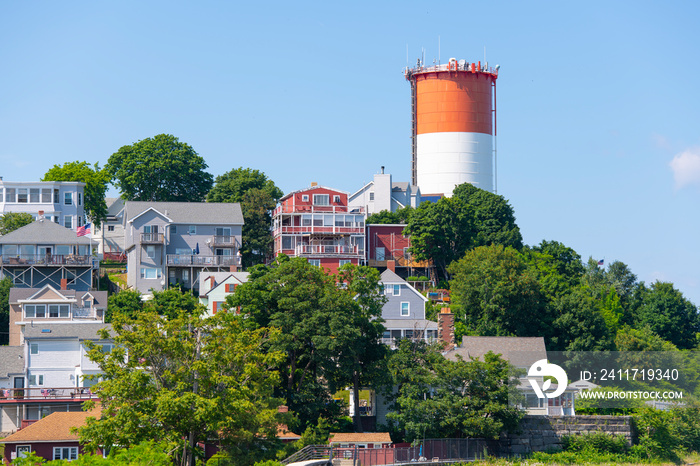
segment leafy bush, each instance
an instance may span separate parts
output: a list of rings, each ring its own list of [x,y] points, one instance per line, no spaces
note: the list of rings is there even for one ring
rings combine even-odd
[[[563,436],[562,441],[564,451],[579,452],[586,451],[593,452],[619,454],[624,454],[628,452],[629,448],[626,438],[621,435],[612,435],[601,431],[572,436]]]

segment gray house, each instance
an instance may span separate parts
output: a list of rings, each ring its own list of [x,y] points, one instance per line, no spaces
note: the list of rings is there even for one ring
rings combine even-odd
[[[149,293],[153,290],[164,290],[166,286],[179,285],[187,289],[197,289],[201,272],[237,271],[241,264],[240,248],[242,236],[243,217],[239,203],[194,203],[172,202],[148,202],[126,201],[124,218],[125,248],[127,256],[127,284],[143,293]]]
[[[94,272],[98,266],[92,255],[93,241],[86,236],[78,237],[74,231],[41,216],[38,220],[0,237],[0,277],[10,277],[16,287],[31,288],[40,288],[46,285],[50,285],[55,288],[68,288],[79,291],[86,291],[92,288]]]
[[[373,180],[369,182],[357,191],[348,197],[348,205],[352,208],[363,208],[367,215],[374,214],[385,210],[390,212],[394,212],[401,208],[409,206],[416,208],[421,202],[421,194],[418,187],[407,182],[392,182],[392,178],[391,174],[385,174],[383,167],[381,173],[374,175]]]
[[[437,338],[437,323],[425,319],[425,303],[429,300],[390,269],[386,269],[381,275],[380,283],[384,286],[384,290],[387,301],[383,307],[382,317],[385,321],[384,325],[386,330],[381,341],[393,347],[398,339],[404,338],[413,339],[433,340]]]

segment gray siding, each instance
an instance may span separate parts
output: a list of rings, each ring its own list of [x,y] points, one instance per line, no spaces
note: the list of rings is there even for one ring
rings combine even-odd
[[[425,302],[419,293],[406,284],[400,284],[400,296],[394,296],[390,290],[386,295],[387,301],[382,310],[382,316],[385,320],[404,319],[425,319]],[[401,303],[409,302],[409,316],[401,316]],[[394,285],[389,284],[390,288]]]

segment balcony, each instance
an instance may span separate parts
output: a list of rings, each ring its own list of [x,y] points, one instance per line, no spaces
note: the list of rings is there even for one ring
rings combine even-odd
[[[199,255],[169,255],[167,257],[167,265],[177,267],[179,266],[184,267],[214,267],[212,266],[226,267],[235,266],[240,267],[241,263],[241,259],[240,256],[228,255],[230,256],[220,255],[211,256]]]
[[[288,205],[279,205],[273,212],[273,218],[281,214],[302,213],[340,213],[363,214],[365,210],[364,207],[334,206],[306,205],[298,205],[294,206]]]
[[[213,247],[239,247],[239,245],[236,236],[232,235],[214,235],[211,240]]]
[[[92,266],[91,256],[87,255],[78,255],[74,254],[64,255],[59,255],[48,254],[44,255],[11,255],[13,256],[4,255],[0,256],[3,266],[26,266],[30,265],[35,266]]]
[[[164,244],[164,234],[160,233],[140,233],[140,242],[143,244]]]
[[[327,256],[332,257],[336,256],[340,257],[355,256],[363,256],[365,251],[357,246],[339,245],[313,245],[303,244],[296,246],[295,252],[297,256]]]
[[[78,401],[91,399],[97,397],[89,388],[75,387],[59,387],[55,388],[18,388],[0,389],[0,404],[30,401]]]
[[[310,225],[308,226],[279,226],[273,229],[273,236],[278,236],[281,234],[305,234],[328,235],[364,235],[364,226],[349,227],[331,226],[318,226]]]
[[[88,319],[101,320],[101,317],[98,317],[96,310],[89,307],[79,307],[73,306],[72,311],[72,315],[73,319]]]

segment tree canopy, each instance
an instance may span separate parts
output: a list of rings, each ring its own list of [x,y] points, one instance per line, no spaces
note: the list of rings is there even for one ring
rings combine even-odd
[[[17,213],[13,212],[8,212],[1,215],[0,218],[0,235],[5,235],[15,230],[31,223],[35,220],[32,215],[28,213],[22,212]]]
[[[404,339],[392,354],[389,363],[389,372],[396,390],[394,396],[394,409],[387,416],[396,431],[403,433],[405,442],[423,438],[463,438],[468,437],[497,439],[502,432],[516,429],[523,412],[515,405],[508,402],[519,399],[517,394],[518,378],[512,367],[499,356],[489,352],[480,360],[448,360],[440,354],[441,348],[428,345],[423,341],[415,342]]]
[[[10,310],[9,305],[9,291],[13,286],[11,278],[5,276],[0,282],[0,346],[9,344],[9,314]]]
[[[108,445],[127,447],[155,439],[178,445],[176,456],[185,464],[194,465],[196,444],[214,439],[241,465],[263,456],[267,444],[276,438],[279,400],[273,397],[273,388],[279,380],[275,367],[283,357],[281,353],[264,349],[279,338],[279,332],[262,328],[252,330],[245,327],[241,318],[224,312],[204,319],[201,314],[183,312],[167,318],[151,310],[140,313],[133,320],[122,314],[114,315],[112,337],[116,345],[111,352],[103,352],[101,346],[93,345],[88,355],[102,370],[101,380],[93,389],[102,402],[102,418],[89,420],[80,430],[81,441],[91,448]],[[111,337],[106,329],[101,332],[102,339]]]
[[[147,138],[130,145],[123,146],[118,151],[111,155],[105,168],[124,199],[138,201],[165,201],[198,202],[203,201],[212,186],[213,175],[205,171],[208,166],[202,157],[197,154],[191,146],[178,140],[174,135],[160,134],[151,138]]]
[[[272,255],[272,237],[270,233],[271,213],[283,193],[263,172],[254,169],[241,167],[216,177],[214,185],[207,195],[207,201],[212,202],[240,202],[244,221],[242,236],[243,245],[241,249],[243,266],[247,268],[256,264],[261,264]]]
[[[85,183],[84,194],[85,199],[84,203],[86,214],[94,224],[98,226],[105,220],[107,213],[107,207],[105,199],[107,190],[111,177],[105,169],[100,168],[98,162],[92,166],[87,162],[76,162],[67,162],[62,165],[55,165],[50,169],[46,173],[41,181],[73,181]]]
[[[278,394],[286,400],[289,407],[298,417],[299,426],[302,431],[310,426],[316,426],[320,417],[331,419],[338,416],[338,407],[332,400],[332,392],[351,384],[359,392],[359,384],[365,380],[383,354],[384,348],[378,341],[383,331],[380,316],[384,297],[378,284],[379,276],[376,270],[363,267],[346,267],[338,277],[327,275],[323,269],[310,265],[306,259],[280,256],[269,266],[254,266],[247,282],[237,287],[236,293],[227,297],[228,309],[239,308],[249,325],[279,329],[281,335],[270,347],[286,355],[279,369],[282,379]]]

